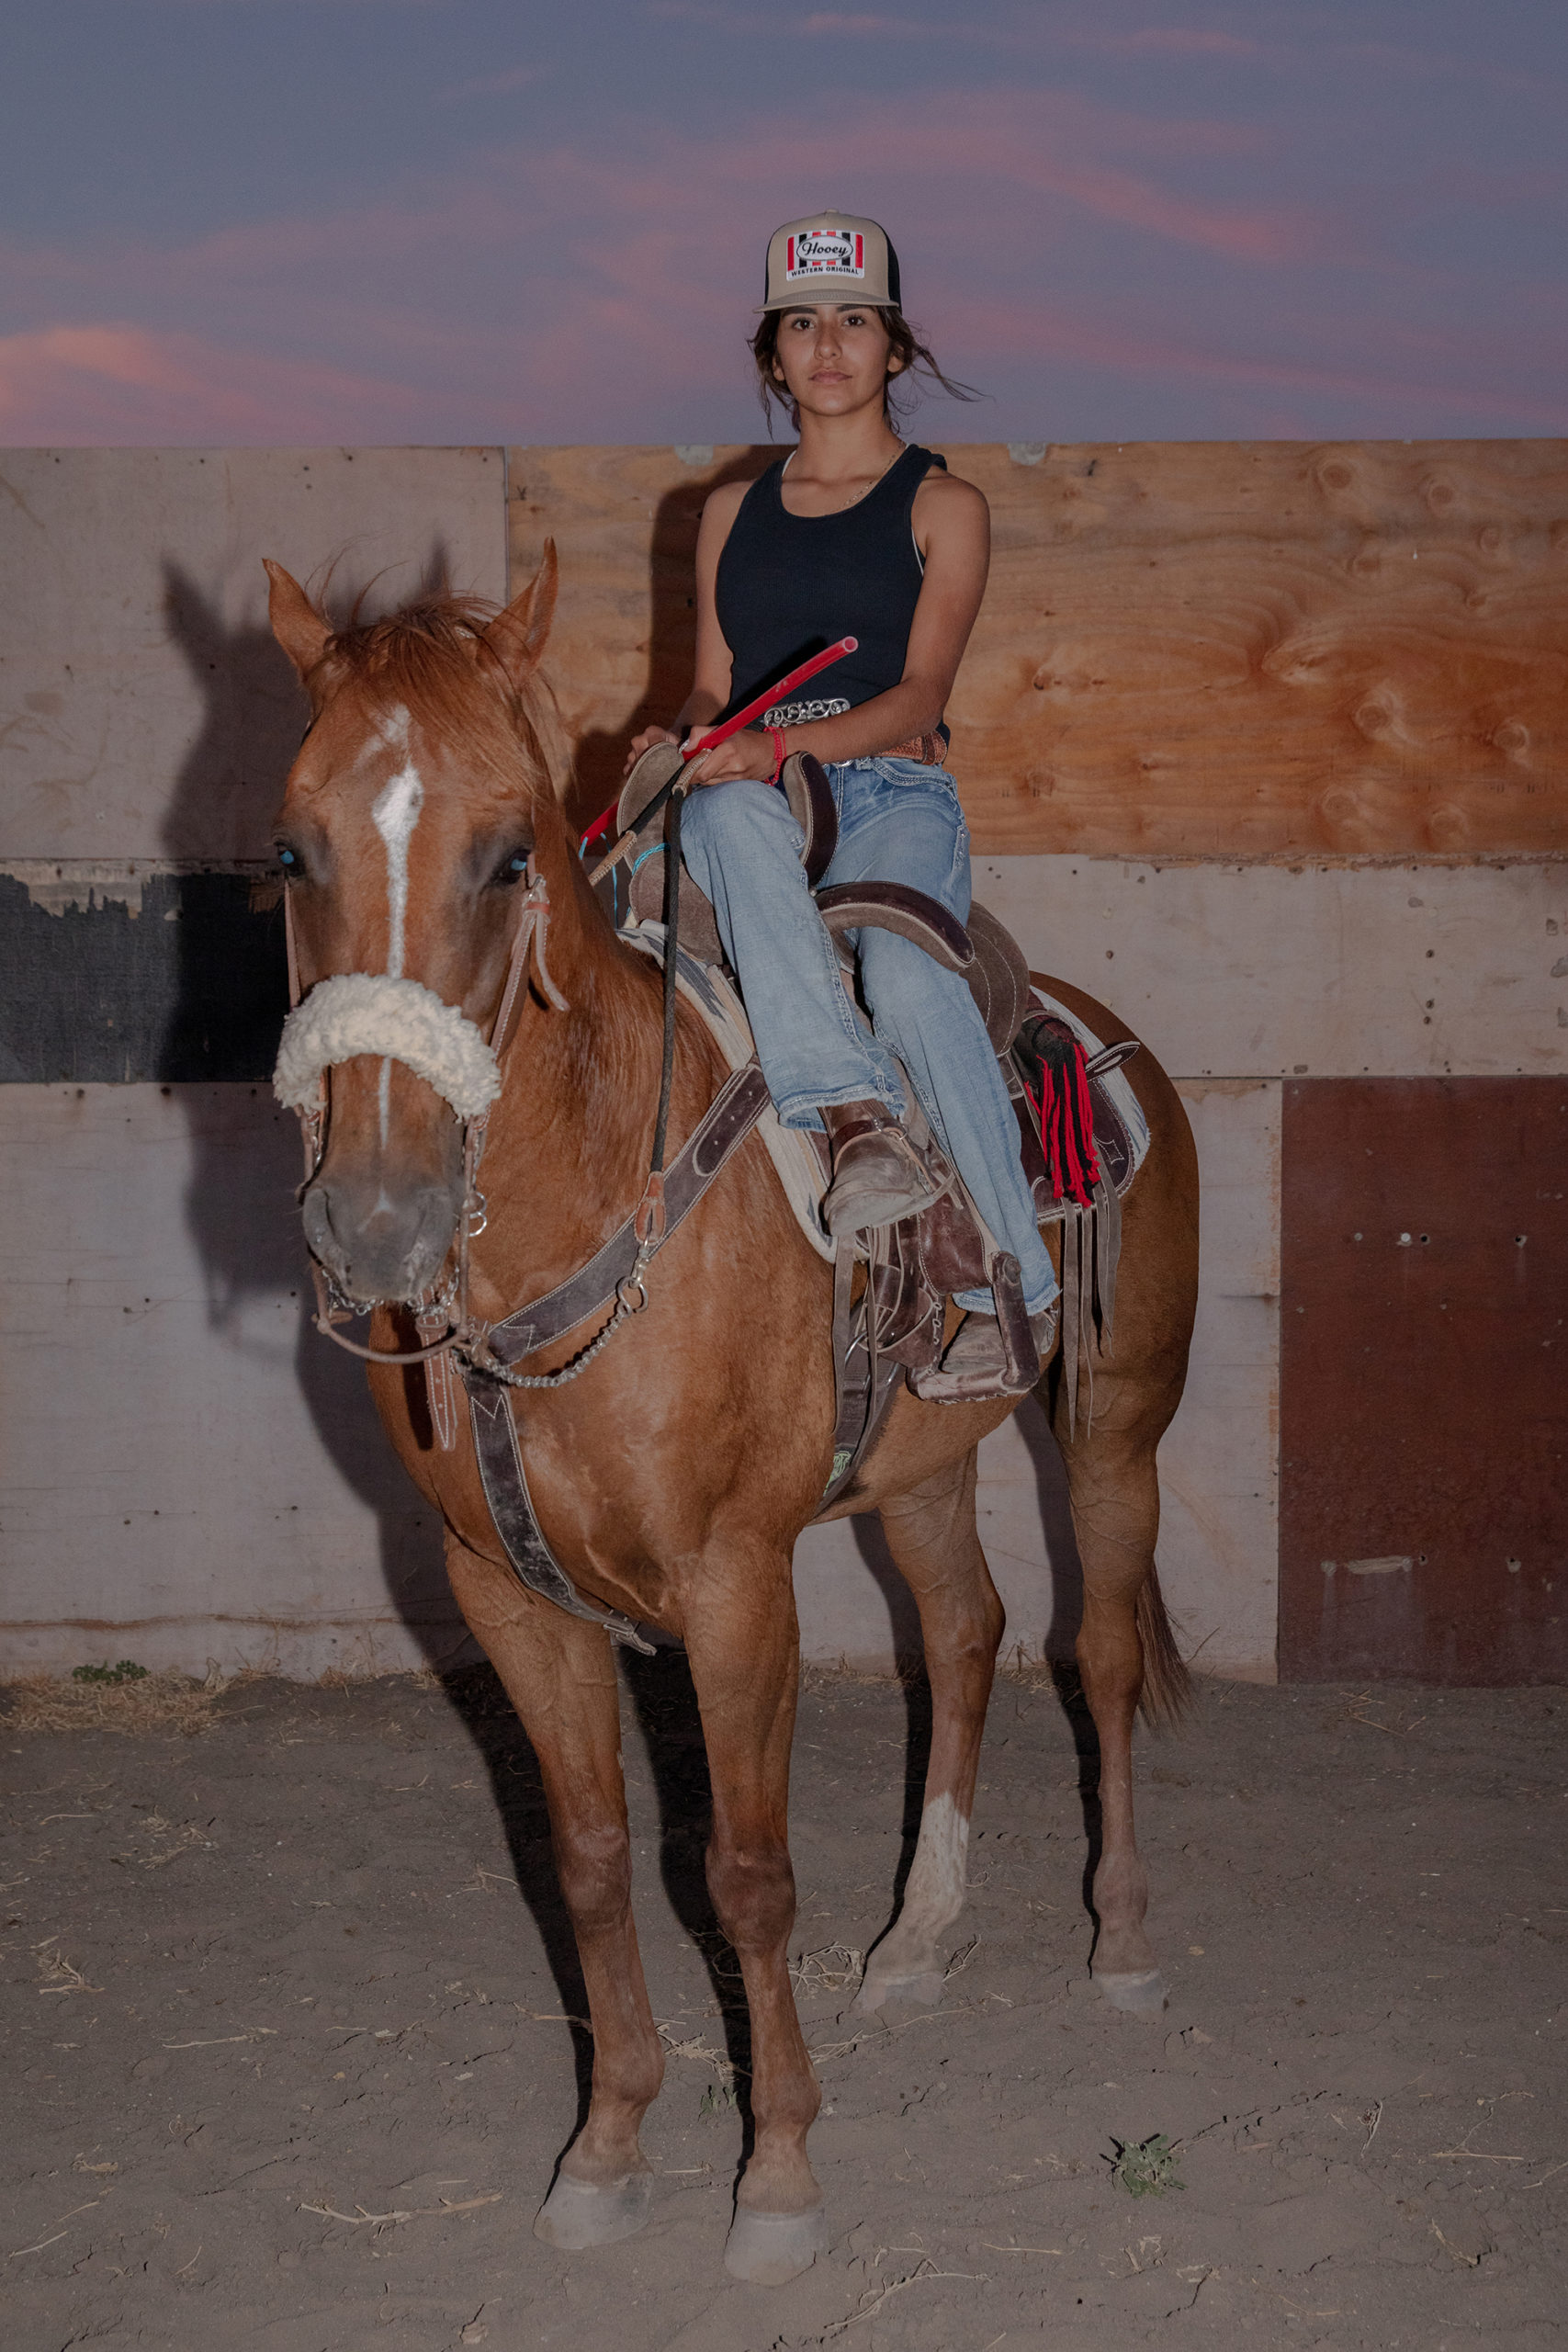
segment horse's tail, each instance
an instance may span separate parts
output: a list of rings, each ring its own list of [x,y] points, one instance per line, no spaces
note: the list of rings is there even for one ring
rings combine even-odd
[[[1144,1680],[1140,1707],[1150,1727],[1176,1727],[1183,1718],[1193,1698],[1191,1678],[1179,1649],[1161,1590],[1156,1567],[1151,1559],[1146,1577],[1137,1595],[1135,1622],[1143,1653]]]

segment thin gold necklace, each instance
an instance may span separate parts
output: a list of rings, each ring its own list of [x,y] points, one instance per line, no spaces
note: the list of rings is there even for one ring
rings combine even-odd
[[[840,508],[828,510],[829,514],[835,514],[848,511],[869,496],[907,452],[907,445],[900,445],[894,458],[890,459],[874,480],[863,491],[842,503]],[[781,476],[781,486],[797,452],[798,448],[786,458]],[[818,519],[807,517],[801,519]]]

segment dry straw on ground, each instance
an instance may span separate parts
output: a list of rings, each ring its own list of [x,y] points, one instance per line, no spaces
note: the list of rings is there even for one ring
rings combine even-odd
[[[129,1734],[177,1733],[192,1736],[207,1731],[215,1720],[215,1702],[229,1686],[215,1666],[203,1682],[175,1672],[150,1673],[141,1679],[117,1683],[85,1682],[43,1675],[31,1676],[0,1686],[0,1723],[7,1734],[86,1730]]]

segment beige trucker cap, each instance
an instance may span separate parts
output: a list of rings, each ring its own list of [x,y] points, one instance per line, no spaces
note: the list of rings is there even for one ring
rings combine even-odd
[[[779,227],[773,234],[768,248],[763,311],[782,310],[800,304],[834,303],[860,300],[873,307],[900,307],[900,281],[897,257],[885,230],[876,221],[825,209]]]

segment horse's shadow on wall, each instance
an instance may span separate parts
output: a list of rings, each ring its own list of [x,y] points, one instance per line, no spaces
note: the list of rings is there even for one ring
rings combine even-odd
[[[765,443],[739,449],[716,465],[686,468],[686,477],[663,493],[656,503],[649,554],[649,617],[645,680],[634,704],[615,727],[587,729],[575,745],[569,810],[585,827],[619,794],[627,747],[635,735],[650,725],[669,726],[690,691],[694,666],[696,621],[694,557],[703,508],[712,492],[730,482],[754,481],[782,452]],[[559,548],[568,594],[570,591],[572,550],[565,540]]]
[[[229,623],[217,598],[172,559],[165,562],[164,625],[202,695],[202,723],[176,775],[162,828],[165,854],[183,863],[211,856],[216,841],[244,842],[256,872],[211,906],[187,892],[178,930],[177,977],[161,1064],[171,1074],[221,1062],[222,1039],[234,1040],[236,994],[249,999],[241,1050],[245,1083],[182,1084],[178,1095],[190,1125],[191,1161],[185,1215],[204,1269],[216,1382],[226,1380],[224,1356],[233,1351],[274,1367],[276,1380],[297,1384],[322,1448],[378,1525],[381,1572],[397,1610],[433,1666],[472,1651],[447,1589],[437,1521],[409,1484],[378,1425],[361,1365],[312,1330],[313,1300],[295,1193],[302,1174],[298,1121],[272,1099],[270,1066],[288,997],[280,888],[265,857],[272,817],[303,732],[308,710],[291,667],[265,622]],[[280,1545],[309,1542],[288,1460],[277,1460],[276,1516]],[[352,608],[357,584],[344,571],[328,585],[327,608],[342,623]],[[419,592],[444,585],[446,556],[438,543],[421,571]],[[400,600],[398,582],[389,582],[381,605]],[[348,1668],[374,1662],[348,1653]],[[264,1593],[254,1614],[267,1616]]]

